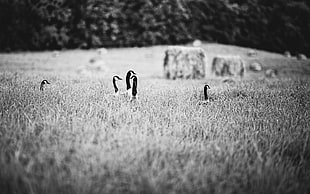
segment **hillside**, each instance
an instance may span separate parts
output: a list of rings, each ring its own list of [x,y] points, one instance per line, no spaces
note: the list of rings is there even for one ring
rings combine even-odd
[[[140,75],[140,77],[152,78],[161,78],[163,74],[163,60],[165,51],[168,46],[153,46],[155,47],[128,48],[108,49],[106,54],[98,54],[98,49],[88,50],[72,50],[52,52],[47,51],[43,52],[22,52],[10,54],[0,54],[0,70],[4,70],[28,72],[35,72],[41,75],[56,74],[66,74],[85,77],[92,76],[110,79],[115,74],[122,74],[129,69],[135,69]],[[210,77],[211,65],[214,56],[219,55],[240,55],[246,62],[246,66],[256,61],[261,63],[265,69],[272,68],[277,69],[282,76],[287,72],[293,75],[308,75],[310,72],[309,60],[301,61],[294,58],[287,58],[281,54],[277,53],[272,53],[260,50],[256,50],[258,55],[250,58],[247,54],[251,48],[247,48],[235,46],[208,43],[202,45],[207,57],[207,73]],[[99,65],[100,71],[92,71],[90,76],[80,71],[86,66],[92,66],[92,60],[95,61],[94,66]],[[249,75],[256,75],[248,72]]]

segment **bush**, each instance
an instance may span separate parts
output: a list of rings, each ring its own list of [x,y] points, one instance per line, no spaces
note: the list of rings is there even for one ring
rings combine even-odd
[[[37,0],[14,1],[0,0],[0,21],[3,26],[0,30],[0,50],[37,50],[71,48],[116,47],[139,46],[145,46],[159,44],[177,44],[189,42],[195,39],[251,47],[280,52],[287,50],[297,53],[305,53],[310,54],[310,10],[310,3],[306,1],[288,0],[290,1],[276,0],[272,1],[262,0],[252,1],[228,0],[224,1],[214,0],[138,0],[134,1],[126,0],[119,1],[107,0],[65,0],[61,3],[40,7],[47,4]]]

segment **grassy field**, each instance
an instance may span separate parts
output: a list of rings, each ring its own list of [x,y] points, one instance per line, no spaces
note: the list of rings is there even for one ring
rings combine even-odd
[[[282,55],[258,51],[258,56],[253,58],[245,56],[248,49],[214,44],[202,45],[208,56],[207,72],[209,72],[211,58],[218,54],[235,54],[243,57],[249,65],[253,60],[263,63],[263,69],[273,68],[279,71],[277,78],[266,78],[263,72],[255,73],[249,71],[243,80],[237,80],[235,84],[226,84],[209,73],[205,80],[166,80],[162,78],[162,64],[165,47],[161,46],[147,48],[109,49],[107,54],[99,56],[95,50],[85,51],[77,50],[73,51],[0,54],[0,193],[27,193],[31,194],[62,193],[212,193],[310,193],[310,70],[310,62],[284,58]],[[123,77],[129,68],[135,70],[139,78],[138,89],[139,101],[132,103],[126,97],[111,97],[113,90],[111,76],[117,74]],[[199,105],[205,82],[211,86],[210,96],[216,100],[207,105]],[[39,85],[43,78],[52,82],[43,92],[39,91]],[[91,60],[106,64],[98,67]],[[121,89],[126,88],[121,82]]]

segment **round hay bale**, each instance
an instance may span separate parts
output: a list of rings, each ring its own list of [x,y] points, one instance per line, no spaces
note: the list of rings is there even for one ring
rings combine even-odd
[[[240,56],[218,56],[214,57],[212,65],[212,72],[216,74],[214,75],[221,76],[238,76],[243,77],[245,73],[245,64],[243,60],[242,60]]]
[[[265,72],[266,77],[272,78],[276,77],[278,73],[277,70],[273,69],[267,69]]]
[[[205,63],[206,57],[203,49],[195,47],[172,46],[169,46],[165,53],[164,64],[164,77],[167,79],[200,79],[205,77]]]
[[[104,55],[108,53],[108,50],[105,48],[98,48],[97,51],[98,55]]]
[[[250,63],[249,69],[250,67],[250,70],[257,72],[261,71],[262,69],[262,65],[260,63],[256,62],[255,62],[251,64]]]
[[[285,57],[290,58],[292,57],[291,53],[289,51],[285,51],[284,54]]]
[[[52,57],[56,58],[60,56],[60,52],[58,51],[53,51],[52,53]]]
[[[304,54],[300,54],[302,53],[298,54],[297,55],[297,59],[300,60],[307,60],[307,56]]]
[[[195,47],[199,47],[203,44],[202,43],[200,40],[196,39],[195,41],[194,39],[193,46]]]
[[[258,55],[256,51],[252,49],[248,51],[247,54],[249,57],[254,57]]]

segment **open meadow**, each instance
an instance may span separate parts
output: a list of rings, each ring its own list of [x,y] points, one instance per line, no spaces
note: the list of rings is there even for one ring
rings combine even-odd
[[[263,70],[270,68],[278,70],[279,74],[273,78],[267,78],[263,72],[252,72],[247,68],[245,77],[233,83],[223,83],[223,78],[215,77],[208,72],[205,80],[167,80],[163,78],[163,62],[165,46],[109,49],[100,53],[95,50],[73,50],[54,52],[25,52],[9,54],[0,54],[0,193],[24,193],[34,194],[67,193],[72,194],[83,193],[158,193],[310,193],[310,60],[299,60],[285,57],[279,54],[259,51],[256,57],[247,57],[247,48],[212,44],[203,44],[208,60],[206,71],[210,72],[212,58],[218,54],[241,55],[248,64],[254,61],[262,62]],[[113,97],[112,75],[120,75],[124,80],[126,72],[132,68],[138,75],[138,101],[131,102],[127,97]],[[210,96],[215,100],[207,105],[200,105],[199,101],[203,98],[203,86],[207,83],[211,87]],[[43,92],[39,90],[40,82],[46,78],[50,83]],[[120,82],[120,90],[125,91],[125,84]]]

